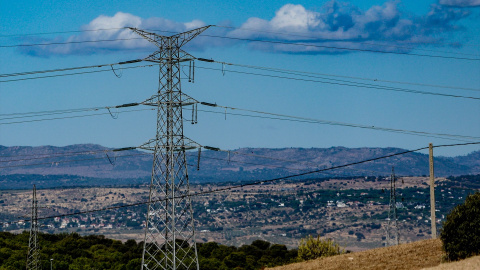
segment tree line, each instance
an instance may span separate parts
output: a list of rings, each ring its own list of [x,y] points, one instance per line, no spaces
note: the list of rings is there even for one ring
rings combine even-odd
[[[39,233],[40,259],[41,268],[46,269],[67,270],[109,269],[116,270],[140,270],[143,247],[144,243],[131,240],[124,242],[117,240],[109,239],[102,235],[90,235],[82,236],[77,233],[67,233],[53,234]],[[222,245],[215,242],[197,243],[197,247],[200,269],[204,270],[217,269],[223,270],[232,269],[239,269],[251,270],[287,264],[298,261],[298,249],[287,249],[286,245],[273,244],[263,240],[254,240],[252,244],[239,247]],[[17,234],[6,232],[0,232],[0,270],[25,269],[28,248],[29,232]]]

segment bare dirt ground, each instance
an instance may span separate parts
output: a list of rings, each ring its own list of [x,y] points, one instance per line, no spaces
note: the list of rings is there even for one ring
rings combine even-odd
[[[405,269],[406,270],[421,269],[440,265],[444,254],[442,250],[442,242],[438,239],[426,240],[390,247],[373,249],[360,252],[351,253],[293,264],[269,269],[282,270],[315,270],[319,269],[326,270],[354,269],[359,270],[365,269],[374,270],[394,269],[399,270]],[[447,269],[465,269],[463,268],[450,268],[431,268],[440,270]],[[479,269],[477,268],[464,268],[467,269]]]

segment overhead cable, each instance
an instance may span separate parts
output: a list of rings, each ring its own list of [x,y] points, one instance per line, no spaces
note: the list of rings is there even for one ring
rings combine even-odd
[[[364,129],[369,129],[383,131],[400,133],[416,135],[429,135],[458,138],[473,140],[480,140],[480,137],[476,136],[468,136],[455,134],[437,133],[409,130],[389,128],[382,127],[370,125],[365,125],[333,121],[302,117],[275,113],[260,111],[220,105],[202,102],[199,103],[203,105],[211,107],[216,107],[229,109],[233,111],[242,111],[254,113],[259,114],[263,114],[278,117],[295,119],[296,120],[301,120],[302,122],[306,122],[323,124],[340,126],[361,128]],[[278,118],[273,118],[276,119],[282,119]]]
[[[410,89],[377,85],[366,84],[362,83],[354,82],[339,82],[325,81],[313,79],[309,79],[293,77],[281,76],[278,75],[264,74],[232,70],[228,70],[227,72],[241,74],[258,76],[289,80],[310,82],[317,83],[345,86],[361,88],[365,88],[383,90],[390,91],[411,93],[418,94],[439,96],[455,98],[469,99],[474,100],[480,100],[480,97],[467,96],[451,94],[447,94],[434,92],[425,91]],[[202,67],[197,65],[196,68],[204,69],[209,70],[213,70],[222,71],[221,69],[215,68]]]
[[[399,81],[368,78],[362,77],[349,76],[336,74],[328,74],[324,73],[312,72],[297,70],[284,69],[280,68],[250,65],[233,63],[230,62],[216,61],[212,59],[197,58],[198,60],[208,62],[213,62],[231,66],[236,66],[254,69],[270,71],[284,73],[288,74],[301,75],[305,74],[308,75],[313,75],[334,77],[359,80],[367,81],[388,83],[409,85],[426,87],[439,88],[451,89],[455,90],[459,90],[480,91],[480,88],[473,88],[454,86],[450,86],[434,84],[419,83],[411,82]],[[325,78],[323,77],[317,77],[320,78]]]
[[[353,48],[333,46],[305,43],[279,41],[258,39],[242,38],[232,37],[203,34],[200,36],[206,37],[217,38],[255,42],[286,45],[293,46],[312,47],[317,48],[337,50],[369,52],[387,54],[392,54],[423,57],[438,58],[449,59],[462,60],[479,61],[480,58],[457,57],[453,56],[433,55],[427,54],[411,53],[405,52],[385,51],[369,49]],[[0,45],[0,48],[23,47],[56,45],[75,44],[87,43],[108,42],[122,41],[138,39],[143,39],[141,38],[117,38],[113,39],[94,40],[76,41],[59,42],[37,43],[25,44],[5,45]],[[150,31],[163,32],[177,33],[178,32],[171,31],[146,29]]]

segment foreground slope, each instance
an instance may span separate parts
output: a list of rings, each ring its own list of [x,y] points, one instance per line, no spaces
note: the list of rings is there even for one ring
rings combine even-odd
[[[316,269],[329,270],[352,269],[360,270],[365,269],[373,270],[378,269],[394,269],[398,270],[403,269],[408,270],[428,268],[440,265],[444,253],[442,250],[442,242],[438,239],[431,239],[390,247],[373,249],[360,252],[351,253],[293,264],[272,268],[276,270],[312,270]]]
[[[480,268],[480,255],[474,257],[468,258],[460,261],[447,263],[443,263],[440,265],[433,267],[425,268],[425,270],[476,270]]]

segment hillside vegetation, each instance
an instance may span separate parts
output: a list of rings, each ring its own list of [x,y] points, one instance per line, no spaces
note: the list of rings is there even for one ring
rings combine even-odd
[[[76,233],[49,234],[39,233],[40,257],[41,269],[50,269],[50,258],[52,258],[52,269],[87,270],[95,269],[136,270],[140,269],[143,247],[143,243],[130,240],[123,242],[106,238],[102,235],[92,235],[82,236]],[[297,249],[288,250],[286,245],[274,244],[261,240],[254,240],[251,245],[243,245],[239,247],[221,245],[215,242],[197,243],[198,257],[201,270],[211,270],[247,269],[251,270],[260,269],[266,266],[282,265],[297,260]],[[6,232],[0,232],[0,270],[10,270],[25,269],[29,235],[27,231],[20,234],[14,234]]]

